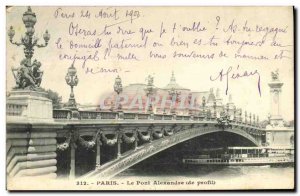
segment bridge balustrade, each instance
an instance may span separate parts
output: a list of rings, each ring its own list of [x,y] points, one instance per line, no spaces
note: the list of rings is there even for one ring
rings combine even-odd
[[[21,116],[24,110],[25,111],[27,107],[27,104],[17,103],[7,103],[6,114],[8,116]]]
[[[118,113],[116,112],[99,112],[100,116],[101,114],[101,119],[117,119],[118,117]]]
[[[149,119],[150,114],[138,114],[138,119],[144,120]]]
[[[145,144],[152,143],[159,140],[164,143],[172,136],[184,131],[187,136],[191,136],[196,133],[200,133],[208,127],[213,130],[222,129],[232,129],[233,131],[237,129],[255,140],[260,141],[263,136],[263,130],[257,129],[258,124],[253,122],[249,125],[242,124],[236,121],[225,120],[226,122],[218,120],[212,117],[198,116],[172,115],[168,114],[130,113],[126,112],[122,113],[123,118],[121,119],[119,117],[120,112],[90,111],[79,111],[80,117],[78,121],[85,121],[96,119],[100,121],[104,119],[119,119],[118,123],[122,124],[123,119],[140,120],[146,120],[151,121],[149,125],[146,124],[138,128],[134,125],[125,125],[120,128],[118,124],[110,126],[93,124],[79,125],[74,124],[74,120],[69,122],[71,110],[64,109],[53,110],[53,118],[59,121],[45,126],[45,134],[40,125],[29,135],[26,134],[17,136],[25,140],[26,137],[37,137],[38,141],[45,140],[44,137],[49,137],[49,144],[51,148],[51,158],[45,157],[45,164],[51,164],[47,171],[51,176],[56,171],[55,164],[58,168],[65,160],[67,154],[71,152],[72,162],[67,162],[65,168],[72,168],[69,174],[75,176],[75,157],[76,153],[85,151],[76,149],[83,148],[94,151],[96,158],[95,168],[103,168],[101,165],[117,160],[125,153],[131,153],[141,148]],[[16,137],[15,128],[11,128],[12,132],[9,137]],[[7,163],[13,168],[18,167],[11,162]],[[155,120],[160,121],[167,121],[164,123],[155,124]],[[57,155],[56,161],[52,158],[52,154],[56,156]],[[24,149],[26,149],[28,144],[24,143]],[[53,131],[48,131],[51,125]],[[37,148],[41,145],[34,145],[33,147]],[[40,171],[40,168],[36,167],[37,171]],[[193,127],[198,129],[194,129],[195,133],[193,131]],[[92,161],[95,161],[93,157]]]
[[[155,114],[154,116],[154,120],[164,120],[164,115],[159,114]]]
[[[183,120],[184,116],[176,116],[176,120]]]
[[[136,117],[137,117],[135,113],[124,113],[123,118],[126,119],[136,119]]]
[[[54,110],[53,111],[53,118],[56,119],[69,119],[70,117],[70,112],[72,111],[65,109],[56,109]]]
[[[164,120],[172,120],[172,117],[174,116],[170,115],[164,115]]]
[[[216,118],[212,116],[202,116],[204,115],[194,116],[179,115],[173,114],[175,115],[167,114],[161,114],[139,113],[133,113],[125,112],[121,114],[119,112],[101,111],[79,111],[80,117],[78,120],[102,119],[105,120],[105,119],[110,120],[116,119],[123,120],[121,119],[128,120],[167,120],[186,121],[190,120],[191,121],[217,121],[218,118]],[[53,118],[59,120],[65,119],[66,120],[70,119],[70,115],[71,111],[67,109],[54,109],[53,112]],[[235,125],[239,125],[244,127],[247,128],[255,127],[256,128],[261,128],[258,122],[242,121],[242,119],[237,119],[237,117],[234,121],[230,119],[230,123]],[[12,109],[8,109],[10,110],[8,112],[12,115],[17,115],[21,112],[12,112],[11,113]],[[18,111],[19,111],[21,107],[22,106],[18,107]],[[12,107],[9,108],[14,108],[16,107],[16,106]]]
[[[96,112],[91,112],[81,111],[80,114],[80,118],[83,119],[101,119],[101,113],[94,111]]]
[[[200,120],[199,117],[195,116],[193,118],[194,121],[199,121]]]

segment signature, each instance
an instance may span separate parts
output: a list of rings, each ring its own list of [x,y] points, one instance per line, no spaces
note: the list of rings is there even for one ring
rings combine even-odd
[[[226,96],[229,88],[229,81],[230,79],[235,80],[240,78],[253,77],[257,76],[257,86],[259,94],[261,97],[261,92],[260,75],[258,71],[259,70],[237,72],[239,71],[239,64],[234,71],[234,69],[231,65],[225,72],[223,69],[215,76],[210,75],[210,80],[213,81],[219,80],[221,83],[224,79],[226,83]]]

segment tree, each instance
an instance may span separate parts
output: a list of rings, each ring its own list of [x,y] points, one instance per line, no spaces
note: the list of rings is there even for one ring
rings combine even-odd
[[[42,91],[47,93],[47,98],[51,100],[52,100],[53,109],[58,109],[62,108],[62,102],[61,104],[62,98],[62,96],[58,96],[60,95],[56,92],[49,89],[48,90],[42,89]]]

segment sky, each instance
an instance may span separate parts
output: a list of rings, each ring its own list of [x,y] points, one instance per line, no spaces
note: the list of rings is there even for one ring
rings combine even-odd
[[[231,94],[236,105],[252,113],[259,114],[260,119],[265,119],[269,111],[271,98],[268,84],[271,80],[271,71],[279,69],[281,82],[284,83],[281,96],[282,116],[287,120],[292,120],[294,112],[294,77],[293,42],[293,30],[292,11],[291,7],[266,8],[262,7],[243,8],[189,7],[184,8],[160,7],[152,8],[128,7],[124,8],[116,7],[31,7],[37,16],[37,22],[35,26],[35,35],[40,38],[39,43],[43,42],[42,36],[46,29],[50,32],[51,38],[47,47],[43,48],[35,48],[34,57],[43,63],[41,68],[44,72],[42,87],[56,91],[62,96],[64,102],[68,100],[70,89],[64,80],[68,67],[72,65],[72,60],[60,60],[59,55],[82,56],[94,55],[97,50],[99,61],[87,61],[84,67],[82,61],[77,60],[74,65],[77,70],[79,82],[75,89],[76,101],[82,104],[97,104],[102,93],[113,91],[114,78],[118,75],[122,78],[123,86],[133,83],[146,83],[146,77],[150,74],[154,76],[154,84],[158,87],[164,87],[169,81],[173,70],[178,84],[194,91],[207,91],[211,88],[221,88],[221,95],[227,101],[227,96]],[[232,58],[240,46],[234,45],[227,45],[223,42],[232,35],[232,39],[256,41],[263,37],[264,32],[246,32],[242,30],[247,20],[247,26],[255,31],[257,26],[282,29],[286,32],[276,34],[276,41],[288,47],[270,47],[275,32],[267,34],[266,43],[263,47],[243,46],[241,53],[251,55],[263,55],[272,57],[282,49],[289,51],[284,54],[290,57],[279,60],[249,60]],[[23,49],[9,43],[7,38],[7,92],[15,85],[11,70],[12,66],[17,67],[24,56]],[[12,24],[16,32],[14,39],[18,41],[25,31],[24,25],[21,19],[26,7],[12,7],[7,9],[7,30]],[[257,75],[229,81],[228,91],[226,96],[226,79],[211,81],[210,77],[217,77],[221,70],[225,71],[230,67],[239,72],[258,70],[260,77],[260,84],[261,96],[258,90],[258,79]],[[147,36],[147,49],[112,49],[110,56],[104,59],[105,49],[109,44],[109,40],[120,45],[122,39],[129,40],[125,43],[144,43]],[[173,58],[174,52],[189,54],[193,51],[199,54],[214,54],[218,56],[221,50],[231,56],[227,58],[216,58],[212,60],[193,58]],[[80,44],[95,43],[96,38],[101,39],[102,48],[96,49],[70,49],[70,42]],[[87,68],[95,70],[99,68],[105,69],[118,70],[118,73],[99,73],[95,74],[87,73]],[[112,35],[99,35],[106,25],[117,24],[111,27]],[[149,52],[168,55],[165,59],[159,59],[149,58]],[[126,56],[130,53],[135,55],[139,60],[117,60],[122,56]],[[91,13],[91,19],[78,18],[82,9]],[[95,28],[98,36],[88,35],[84,36],[79,32],[79,28],[92,33]],[[75,27],[78,23],[77,33],[70,34],[70,26],[71,22]],[[192,28],[200,23],[196,31],[183,31],[183,27]],[[217,46],[207,43],[212,36],[216,38]],[[63,49],[57,49],[57,43],[60,37],[62,41]],[[203,40],[201,45],[194,44],[194,40]],[[153,47],[154,42],[164,44],[160,47]],[[131,30],[135,32],[132,36],[125,33]],[[117,34],[118,28],[122,29],[123,35]],[[166,33],[160,35],[162,27],[166,29]],[[229,32],[237,25],[236,33]],[[93,17],[98,14],[102,12],[102,17]],[[174,22],[177,30],[173,33]],[[189,43],[187,48],[184,42]],[[74,11],[75,16],[71,17]],[[203,30],[204,26],[208,30]]]

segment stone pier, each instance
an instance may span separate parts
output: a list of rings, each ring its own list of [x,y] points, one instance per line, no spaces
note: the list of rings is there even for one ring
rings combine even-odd
[[[57,143],[56,139],[57,135],[57,130],[63,128],[58,123],[54,123],[52,116],[52,101],[45,97],[45,93],[37,91],[22,91],[12,91],[11,95],[7,98],[7,121],[6,148],[7,160],[6,158],[7,174],[8,178],[17,177],[22,177],[37,176],[51,178],[56,178],[56,162],[57,164],[56,155]]]
[[[39,176],[47,176],[51,178],[56,178],[56,147],[57,149],[56,140],[56,129],[59,128],[57,125],[31,125],[24,134],[24,129],[18,130],[18,127],[14,124],[7,124],[7,173],[9,177]]]

